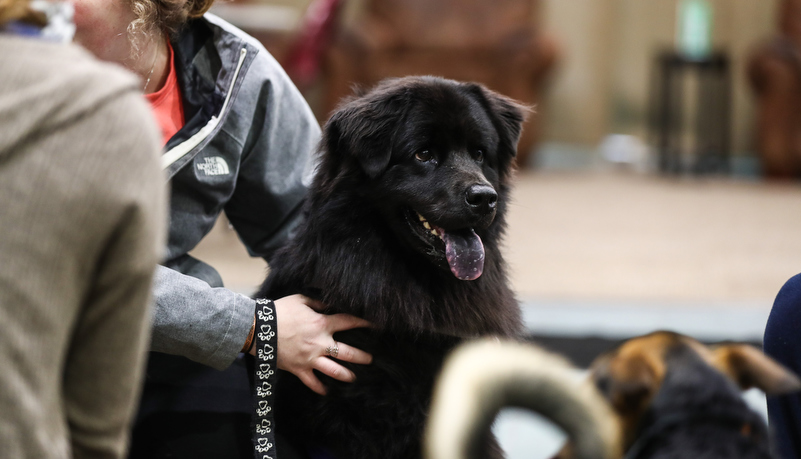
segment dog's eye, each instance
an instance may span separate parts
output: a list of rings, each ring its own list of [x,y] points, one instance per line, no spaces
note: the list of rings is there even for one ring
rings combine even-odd
[[[484,154],[483,150],[476,150],[474,154],[474,159],[478,162],[483,162],[484,158]]]
[[[419,161],[423,162],[427,162],[433,159],[433,155],[430,151],[426,150],[421,150],[415,154],[415,158]]]

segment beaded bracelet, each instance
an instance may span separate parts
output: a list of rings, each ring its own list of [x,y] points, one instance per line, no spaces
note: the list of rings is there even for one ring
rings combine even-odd
[[[250,350],[253,344],[254,337],[256,325],[256,317],[254,313],[252,325],[245,343],[242,348],[240,352],[249,353]]]

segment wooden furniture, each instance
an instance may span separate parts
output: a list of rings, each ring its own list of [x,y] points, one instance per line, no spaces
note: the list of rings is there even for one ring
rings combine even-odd
[[[780,179],[801,178],[801,0],[784,0],[779,8],[778,33],[773,39],[755,49],[748,63],[748,76],[757,100],[756,127],[756,146],[761,162],[763,174],[766,178]]]
[[[546,77],[557,59],[558,52],[555,41],[537,28],[538,0],[366,0],[356,20],[338,30],[326,56],[324,111],[329,113],[344,96],[351,94],[353,84],[369,86],[387,77],[422,74],[483,83],[491,89],[533,106],[538,103]],[[524,168],[537,139],[540,113],[532,113],[524,128],[518,151],[518,164]]]
[[[718,52],[704,58],[692,59],[674,52],[664,52],[658,58],[658,77],[653,92],[656,104],[654,124],[659,156],[659,169],[661,173],[676,174],[690,172],[695,174],[726,173],[730,172],[730,143],[731,93],[730,61],[726,53]],[[686,79],[692,72],[696,75],[699,83],[696,94],[692,94],[694,103],[693,127],[688,124],[691,113],[685,113],[684,94],[687,88]],[[692,133],[693,146],[688,150],[683,144],[686,130]]]

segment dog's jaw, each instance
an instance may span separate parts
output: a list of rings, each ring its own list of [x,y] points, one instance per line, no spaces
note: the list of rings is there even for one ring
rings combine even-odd
[[[474,280],[479,278],[483,273],[485,253],[482,241],[473,228],[464,228],[453,230],[447,230],[430,222],[417,211],[410,211],[407,220],[413,233],[425,245],[425,252],[434,264],[448,270],[457,278],[461,280]]]

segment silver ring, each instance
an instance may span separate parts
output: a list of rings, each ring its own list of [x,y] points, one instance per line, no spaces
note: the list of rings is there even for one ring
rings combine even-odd
[[[332,346],[328,346],[325,350],[326,355],[336,358],[338,357],[338,346],[336,343]]]

